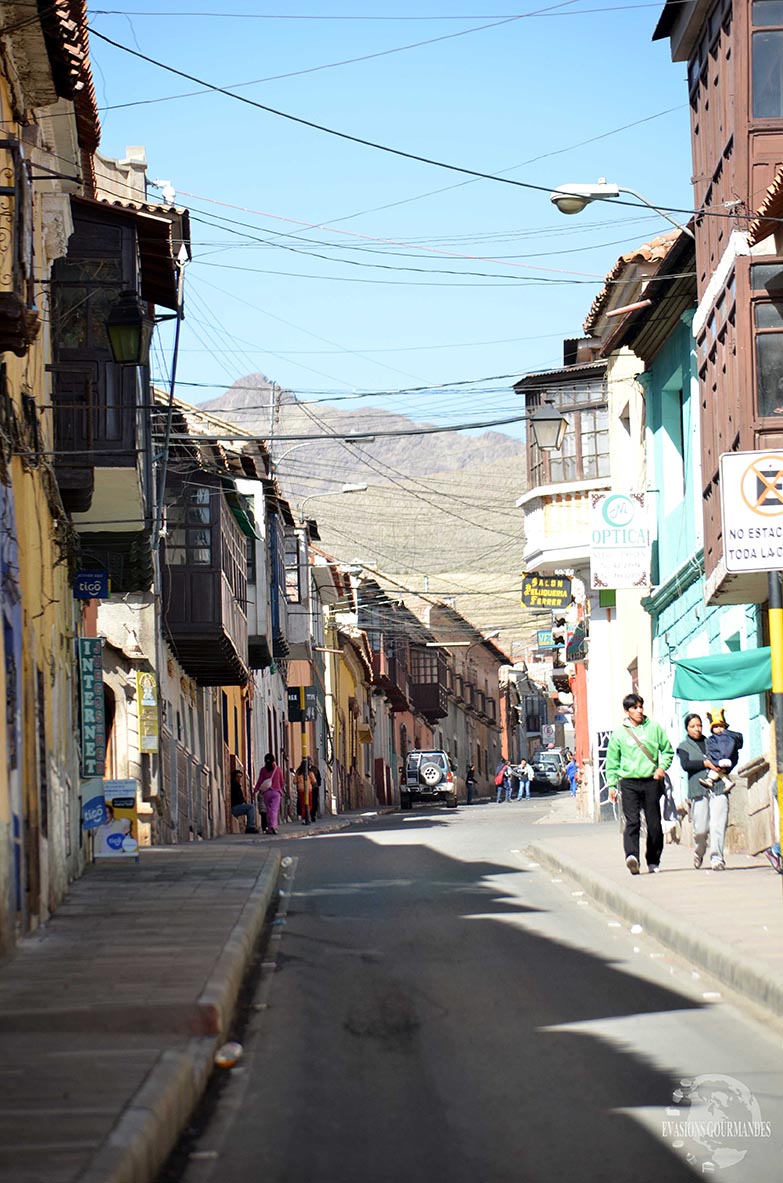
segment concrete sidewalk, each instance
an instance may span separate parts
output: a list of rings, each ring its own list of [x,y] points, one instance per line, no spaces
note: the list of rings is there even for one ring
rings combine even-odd
[[[783,878],[772,870],[765,858],[728,854],[726,871],[694,870],[692,850],[682,845],[665,845],[659,874],[631,876],[625,866],[619,827],[610,823],[578,823],[574,798],[555,800],[551,813],[538,824],[539,836],[526,849],[531,859],[576,884],[598,903],[632,924],[640,924],[648,934],[755,1004],[783,1018]]]
[[[295,849],[289,839],[341,829],[378,814],[358,812],[320,819],[306,829],[296,822],[281,826],[278,837],[230,835],[204,843],[142,850],[139,864],[100,864],[89,867],[47,925],[25,940],[0,967],[0,1028],[3,1052],[0,1074],[0,1181],[11,1183],[151,1183],[207,1085],[217,1048],[228,1037],[240,987],[276,892],[280,858]]]

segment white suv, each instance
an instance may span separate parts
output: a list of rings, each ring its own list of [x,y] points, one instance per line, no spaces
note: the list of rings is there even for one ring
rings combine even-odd
[[[464,794],[464,782],[456,775],[456,771],[447,753],[439,750],[415,750],[407,754],[404,767],[401,771],[400,796],[400,807],[404,810],[411,809],[414,801],[444,801],[449,808],[456,808],[459,796]]]

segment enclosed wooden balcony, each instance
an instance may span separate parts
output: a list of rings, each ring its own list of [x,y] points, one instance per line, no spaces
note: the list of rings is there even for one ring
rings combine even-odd
[[[163,574],[163,610],[166,635],[186,673],[201,685],[243,685],[248,681],[247,566],[245,539],[227,503],[217,476],[198,471],[172,491],[166,514],[165,559]]]

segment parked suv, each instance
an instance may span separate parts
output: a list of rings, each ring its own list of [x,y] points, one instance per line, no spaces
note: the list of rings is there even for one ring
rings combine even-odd
[[[564,748],[553,748],[551,749],[539,749],[533,754],[531,762],[533,772],[531,786],[539,791],[563,790],[570,788],[570,783],[566,774],[567,761]]]
[[[445,801],[448,808],[457,808],[458,798],[464,793],[464,782],[458,777],[447,753],[439,750],[414,750],[407,754],[404,766],[401,770],[400,797],[400,807],[404,810],[410,809],[415,801]]]

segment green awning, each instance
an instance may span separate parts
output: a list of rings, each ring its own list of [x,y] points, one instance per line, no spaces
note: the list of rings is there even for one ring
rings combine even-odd
[[[675,661],[674,697],[681,700],[709,701],[723,701],[765,692],[771,689],[771,654],[769,646],[755,649],[731,652],[697,658],[679,659]]]

